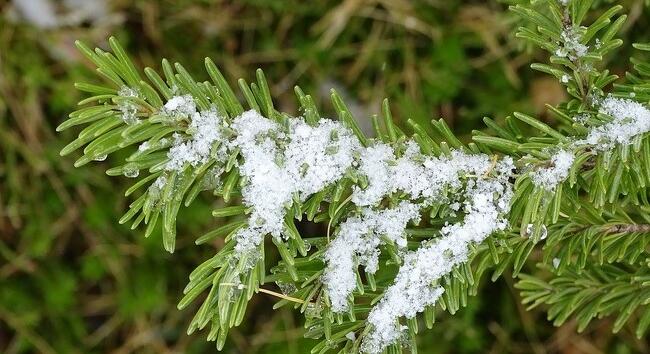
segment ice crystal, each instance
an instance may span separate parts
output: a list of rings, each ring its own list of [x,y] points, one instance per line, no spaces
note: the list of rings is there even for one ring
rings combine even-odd
[[[135,178],[139,176],[140,171],[136,167],[129,165],[128,165],[124,167],[123,171],[123,175],[126,177],[131,178]]]
[[[101,154],[103,155],[98,155],[93,158],[94,161],[105,161],[107,158],[107,154]]]
[[[540,232],[539,239],[542,240],[546,239],[548,232],[546,225],[542,224],[540,227]],[[534,224],[528,224],[526,228],[526,236],[529,237],[535,234],[536,229]]]

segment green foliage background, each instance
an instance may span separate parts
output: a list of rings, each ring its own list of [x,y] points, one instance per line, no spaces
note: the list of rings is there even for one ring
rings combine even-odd
[[[0,353],[200,353],[217,351],[198,334],[187,336],[184,331],[196,309],[175,310],[190,271],[215,249],[190,247],[188,238],[180,237],[174,257],[163,251],[159,236],[147,238],[116,223],[129,202],[121,197],[128,180],[108,179],[101,162],[80,170],[72,167],[73,158],[59,159],[58,152],[72,137],[72,131],[56,136],[54,130],[81,97],[73,82],[95,80],[90,66],[73,47],[75,38],[105,48],[108,35],[116,35],[139,65],[157,68],[161,57],[182,62],[191,73],[203,73],[203,58],[209,55],[230,79],[251,76],[257,66],[264,69],[277,104],[282,111],[296,111],[292,88],[296,83],[319,99],[327,113],[329,88],[336,87],[363,117],[379,111],[382,98],[390,97],[397,121],[413,118],[425,127],[432,118],[443,117],[459,135],[484,127],[481,118],[488,115],[498,121],[514,110],[545,117],[543,104],[560,102],[565,96],[558,82],[531,70],[527,64],[544,56],[513,37],[519,21],[506,7],[524,1],[396,0],[294,1],[253,0],[239,1],[115,1],[108,1],[109,13],[100,20],[43,29],[21,19],[20,12],[12,2],[0,3]],[[496,284],[484,284],[479,296],[470,298],[468,307],[452,317],[442,314],[433,330],[418,336],[420,353],[650,353],[649,341],[635,339],[633,327],[611,335],[611,318],[595,322],[582,334],[576,334],[574,321],[554,329],[541,310],[526,313],[509,277],[502,277]],[[306,353],[314,343],[302,338],[302,321],[287,309],[272,310],[274,298],[261,294],[252,299],[244,326],[232,330],[224,353]],[[644,0],[619,1],[630,16],[621,35],[627,43],[647,41],[650,25]],[[199,235],[217,222],[208,217],[212,201],[205,200],[180,211],[179,234]],[[630,51],[623,50],[607,64],[619,75],[626,71]],[[530,273],[538,256],[532,256],[526,271]],[[613,1],[597,1],[595,7]]]

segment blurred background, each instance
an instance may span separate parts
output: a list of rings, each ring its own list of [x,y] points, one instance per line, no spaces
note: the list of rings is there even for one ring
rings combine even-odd
[[[324,112],[330,112],[329,88],[339,89],[359,118],[378,112],[382,98],[390,97],[395,118],[402,123],[411,118],[426,126],[431,119],[443,117],[464,138],[474,129],[482,129],[481,117],[488,116],[501,120],[515,109],[545,118],[544,103],[560,103],[566,96],[557,81],[531,71],[528,63],[547,58],[513,37],[519,22],[506,8],[517,1],[407,0],[281,1],[277,0],[213,1],[115,0],[0,0],[0,353],[216,353],[214,343],[205,343],[205,334],[184,334],[195,307],[178,312],[176,305],[191,269],[215,252],[216,245],[195,247],[192,240],[216,224],[209,216],[213,201],[206,197],[180,213],[177,251],[172,256],[164,252],[159,235],[144,239],[141,232],[116,223],[130,201],[122,196],[130,182],[126,178],[109,178],[103,171],[122,156],[74,170],[74,157],[59,158],[59,150],[74,137],[72,130],[58,135],[54,130],[82,97],[73,87],[74,82],[98,82],[90,64],[75,50],[73,41],[79,38],[91,46],[107,47],[106,38],[115,34],[140,66],[159,68],[162,57],[181,62],[199,79],[206,79],[202,58],[210,56],[233,83],[238,77],[253,78],[256,67],[264,69],[279,108],[298,115],[292,87],[297,84],[318,99]],[[441,314],[434,329],[420,334],[419,353],[649,353],[648,340],[637,340],[629,329],[612,336],[608,318],[594,323],[583,334],[576,334],[573,321],[555,329],[540,311],[526,312],[508,275],[495,283],[485,281],[480,297],[471,298],[467,308],[452,316]],[[262,294],[253,299],[242,327],[232,331],[223,353],[307,353],[315,341],[302,338],[302,318],[289,310],[272,310],[274,299]],[[650,21],[644,0],[619,0],[630,17],[622,33],[627,45],[608,65],[619,75],[627,70],[631,42],[649,40]],[[615,1],[596,1],[594,15]],[[534,272],[534,260],[527,269]]]

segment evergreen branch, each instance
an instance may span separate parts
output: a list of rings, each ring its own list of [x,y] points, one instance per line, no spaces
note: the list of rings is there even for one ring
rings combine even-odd
[[[650,322],[650,311],[647,307],[650,303],[650,275],[647,270],[647,266],[642,266],[638,268],[629,268],[610,264],[599,267],[588,267],[578,272],[571,270],[566,271],[547,282],[531,276],[522,274],[516,287],[521,290],[524,304],[528,304],[530,309],[545,304],[549,305],[549,320],[554,320],[554,325],[558,326],[565,322],[570,316],[575,316],[578,322],[578,331],[583,331],[592,319],[617,314],[613,327],[614,332],[618,332],[633,316],[637,312],[641,313],[640,317],[636,319],[637,325],[636,334],[638,338],[642,338],[647,329]],[[553,271],[550,267],[545,267],[548,271]]]
[[[111,53],[77,44],[110,87],[80,83],[76,87],[91,94],[58,130],[87,125],[60,153],[64,156],[82,148],[83,154],[74,164],[80,166],[126,148],[130,153],[124,164],[107,170],[108,174],[140,179],[124,193],[135,197],[120,223],[146,224],[145,236],[152,235],[161,219],[163,246],[171,253],[175,249],[177,212],[192,203],[202,191],[210,191],[225,202],[212,216],[227,219],[224,224],[195,240],[201,245],[223,236],[225,245],[191,274],[179,309],[204,296],[188,331],[210,327],[208,337],[222,349],[229,329],[242,323],[248,302],[257,291],[281,297],[276,306],[292,305],[307,316],[308,336],[326,339],[313,348],[313,353],[337,348],[344,352],[400,352],[404,335],[414,344],[420,315],[430,328],[436,308],[454,313],[467,304],[467,296],[476,294],[482,275],[491,268],[493,281],[510,267],[516,277],[539,242],[544,241],[544,263],[553,263],[555,278],[547,282],[524,274],[519,285],[526,303],[550,305],[549,316],[559,324],[575,313],[583,329],[592,317],[619,313],[614,329],[618,331],[637,309],[647,305],[647,268],[643,266],[650,234],[647,188],[650,177],[650,111],[646,105],[650,72],[644,62],[633,61],[638,74],[605,95],[616,76],[595,68],[606,54],[623,43],[615,37],[626,16],[614,18],[621,8],[614,5],[588,26],[582,26],[592,1],[549,1],[543,7],[517,6],[511,8],[535,27],[522,27],[518,34],[552,53],[549,64],[533,64],[533,68],[557,77],[574,99],[550,110],[559,121],[557,128],[519,111],[506,119],[504,127],[487,118],[485,122],[497,135],[475,132],[469,145],[460,141],[442,119],[432,121],[432,135],[417,123],[408,121],[414,133],[410,138],[394,124],[387,100],[382,107],[382,117],[372,118],[376,138],[367,138],[340,96],[334,90],[330,96],[339,121],[322,119],[312,98],[296,86],[295,92],[304,117],[293,117],[275,109],[264,73],[258,69],[255,82],[237,81],[248,111],[211,60],[204,61],[210,81],[196,81],[183,66],[162,60],[163,76],[146,67],[146,82],[115,39],[110,38]],[[303,218],[328,225],[326,237],[303,239],[294,222]],[[269,236],[281,261],[266,274],[264,239]],[[260,287],[273,281],[282,288],[282,294]],[[648,310],[638,325],[643,334],[650,317]]]

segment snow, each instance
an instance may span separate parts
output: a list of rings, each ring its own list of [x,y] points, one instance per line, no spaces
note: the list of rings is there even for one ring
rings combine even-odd
[[[532,181],[537,186],[549,190],[554,190],[556,186],[567,178],[575,157],[573,150],[577,148],[587,148],[599,151],[609,150],[619,145],[630,145],[635,136],[646,133],[650,131],[650,109],[638,102],[625,98],[617,98],[610,95],[603,99],[594,99],[594,104],[598,109],[598,113],[610,117],[611,121],[598,126],[588,126],[588,131],[584,139],[571,138],[572,141],[567,148],[561,148],[553,154],[547,166],[533,170],[531,174]],[[577,123],[587,125],[589,120],[589,114],[583,113],[572,118]]]
[[[440,236],[423,245],[415,251],[407,253],[393,284],[387,289],[382,299],[371,311],[367,320],[371,326],[371,330],[362,343],[362,351],[369,353],[380,353],[388,346],[399,340],[404,329],[399,323],[401,317],[412,318],[429,306],[433,306],[444,291],[440,283],[441,278],[452,271],[457,266],[467,261],[469,254],[468,248],[471,244],[480,243],[494,232],[504,230],[507,226],[507,221],[504,216],[508,213],[512,191],[512,186],[508,180],[514,168],[511,159],[507,158],[497,164],[495,177],[478,177],[473,184],[469,182],[465,188],[463,210],[466,214],[464,220],[458,223],[447,225],[440,230]]]
[[[191,120],[186,130],[187,136],[184,137],[178,134],[174,138],[174,143],[168,152],[167,156],[169,160],[164,168],[169,171],[181,171],[187,166],[197,167],[208,162],[210,158],[225,160],[226,155],[225,147],[223,143],[225,139],[221,129],[224,124],[224,117],[214,109],[206,111],[199,112],[194,101],[190,95],[183,96],[174,96],[166,103],[162,110],[162,114],[179,119],[183,118]],[[141,147],[146,149],[147,145]]]
[[[357,263],[365,266],[366,272],[374,274],[378,270],[379,264],[379,246],[382,242],[382,235],[402,249],[406,246],[406,240],[405,229],[409,221],[419,222],[420,216],[420,206],[407,201],[402,201],[397,207],[383,210],[374,210],[370,208],[364,208],[361,215],[349,218],[340,225],[338,235],[329,245],[324,258],[327,264],[322,281],[325,285],[334,312],[342,312],[348,309],[348,297],[356,287],[356,273]]]
[[[420,153],[418,145],[413,141],[407,141],[405,145],[405,150],[401,157],[396,158],[392,147],[385,144],[379,144],[366,148],[360,155],[358,172],[368,179],[368,185],[365,189],[358,186],[353,187],[352,201],[358,206],[373,206],[378,204],[387,196],[401,191],[405,193],[412,199],[425,198],[429,203],[438,196],[441,190],[446,184],[450,184],[454,187],[459,187],[458,174],[464,172],[476,175],[484,174],[490,167],[489,158],[485,155],[473,155],[454,150],[450,157],[441,157],[425,156]]]
[[[385,144],[379,144],[366,148],[360,153],[359,172],[368,179],[368,184],[365,189],[358,186],[353,186],[352,202],[362,209],[360,216],[351,217],[341,224],[334,240],[329,246],[325,256],[327,265],[323,280],[335,312],[347,311],[348,299],[356,287],[356,265],[363,265],[366,272],[374,273],[378,268],[379,247],[383,236],[401,247],[405,246],[404,230],[409,220],[418,221],[421,210],[435,202],[441,202],[445,200],[442,192],[447,188],[454,190],[463,186],[462,179],[483,176],[489,172],[493,165],[487,155],[473,155],[454,150],[449,157],[424,156],[420,153],[418,145],[412,141],[407,141],[399,158],[394,157],[399,154],[391,147]],[[402,201],[397,208],[377,211],[373,209],[385,198],[400,193],[405,195],[409,201]],[[462,207],[458,201],[450,201],[451,208],[457,211]]]
[[[242,179],[242,203],[249,208],[248,223],[235,234],[235,255],[252,254],[259,258],[258,247],[267,234],[280,239],[285,236],[284,223],[287,211],[295,200],[304,201],[310,196],[343,178],[347,173],[356,173],[359,181],[354,187],[350,200],[359,210],[340,224],[325,254],[326,269],[322,279],[334,311],[341,312],[347,309],[349,297],[356,287],[356,268],[361,264],[369,274],[378,270],[380,245],[389,241],[404,251],[405,261],[389,293],[372,312],[369,321],[373,329],[365,347],[383,348],[398,336],[402,328],[394,326],[399,317],[412,317],[437,299],[443,290],[433,284],[467,258],[467,248],[470,243],[479,242],[493,232],[505,228],[506,224],[501,215],[507,212],[511,190],[509,179],[513,162],[508,157],[497,163],[486,155],[452,151],[449,156],[424,156],[415,142],[407,141],[395,147],[379,143],[363,148],[353,133],[339,122],[323,119],[313,127],[298,117],[281,124],[252,110],[234,118],[230,124],[214,110],[199,112],[190,96],[176,96],[168,101],[161,112],[180,121],[189,121],[185,136],[177,133],[169,153],[168,170],[178,170],[190,165],[195,167],[211,158],[222,160],[229,154],[236,151],[242,156],[237,166]],[[448,202],[458,211],[465,214],[465,221],[443,227],[437,240],[413,252],[407,252],[405,229],[409,222],[419,222],[421,210],[434,203]],[[385,198],[402,194],[406,199],[391,207],[382,206]],[[399,292],[406,294],[403,303],[396,304]],[[225,125],[233,137],[227,138],[222,132]]]
[[[561,40],[559,44],[558,42],[559,47],[554,54],[559,57],[565,57],[573,61],[575,61],[586,55],[588,51],[589,47],[585,45],[580,42],[581,36],[579,28],[573,25],[571,25],[564,28],[561,34]]]
[[[575,157],[571,151],[561,149],[551,156],[550,166],[537,169],[532,173],[531,177],[534,184],[538,187],[548,190],[553,190],[559,184],[563,182],[568,177],[569,171],[574,161]]]
[[[368,178],[368,186],[364,189],[354,185],[352,200],[356,205],[362,206],[374,205],[379,203],[384,195],[386,195],[390,189],[390,183],[391,181],[388,161],[394,160],[393,149],[389,146],[385,144],[377,144],[379,145],[369,147],[362,152],[360,158],[359,172]]]
[[[357,286],[357,272],[360,265],[369,275],[378,271],[381,248],[387,244],[396,245],[402,263],[392,285],[387,288],[383,297],[371,310],[367,320],[369,331],[363,336],[362,351],[379,353],[402,337],[404,329],[399,320],[414,317],[428,306],[433,306],[444,292],[441,279],[469,259],[471,246],[482,242],[493,233],[505,230],[512,196],[513,160],[508,157],[493,160],[487,155],[454,150],[447,155],[435,156],[423,154],[416,142],[408,140],[391,145],[375,142],[364,148],[353,133],[340,122],[324,119],[311,126],[301,118],[291,118],[280,122],[267,118],[252,109],[231,120],[213,109],[199,111],[191,95],[178,95],[171,98],[160,111],[175,124],[187,126],[184,133],[175,133],[168,155],[167,171],[180,171],[189,166],[197,167],[210,161],[216,161],[209,180],[218,182],[228,156],[236,152],[241,156],[235,165],[241,177],[242,202],[249,210],[247,225],[235,233],[235,256],[252,255],[249,259],[259,260],[259,246],[267,235],[286,239],[285,216],[295,201],[304,202],[312,195],[351,175],[355,181],[349,200],[354,210],[338,225],[324,254],[325,270],[321,279],[333,312],[344,313]],[[546,165],[531,170],[531,180],[539,187],[552,190],[567,178],[575,157],[573,151],[584,144],[601,150],[617,144],[629,144],[633,136],[650,130],[650,111],[638,102],[610,97],[598,102],[599,113],[613,117],[611,122],[590,129],[585,139],[571,142],[568,148],[557,148]],[[406,229],[409,223],[419,223],[423,211],[435,204],[446,204],[460,220],[446,225],[414,251],[407,250]],[[159,193],[167,181],[162,175],[150,186],[150,193]],[[581,49],[572,44],[567,33],[564,48],[572,48],[566,55],[581,54]],[[159,144],[145,142],[139,148],[144,151]],[[546,226],[542,226],[541,239],[547,236]],[[531,235],[534,230],[531,224],[527,231]]]
[[[512,196],[513,160],[508,157],[493,161],[488,155],[454,150],[447,155],[435,156],[423,154],[416,142],[409,140],[390,145],[376,141],[364,148],[353,133],[340,122],[324,119],[311,126],[301,118],[290,118],[281,122],[265,117],[252,109],[230,120],[213,109],[199,111],[191,95],[178,95],[171,98],[160,111],[175,124],[188,126],[184,132],[174,134],[173,143],[168,153],[167,171],[180,171],[189,166],[197,167],[210,161],[216,161],[209,178],[216,186],[228,156],[237,152],[240,157],[235,165],[241,177],[242,203],[249,209],[247,225],[235,233],[235,256],[252,255],[248,259],[259,260],[259,246],[267,235],[277,238],[286,238],[285,225],[286,214],[294,202],[304,202],[312,195],[350,175],[355,180],[349,200],[354,210],[338,225],[324,254],[325,270],[321,279],[333,312],[344,313],[357,286],[357,272],[360,265],[370,275],[379,269],[379,256],[383,245],[390,244],[397,246],[402,263],[392,285],[388,287],[383,297],[371,310],[368,319],[369,331],[363,336],[362,349],[370,353],[378,353],[401,338],[404,330],[401,319],[412,318],[429,306],[433,306],[444,292],[441,279],[470,258],[470,245],[481,243],[492,234],[505,229]],[[650,130],[650,110],[632,100],[609,97],[599,102],[599,113],[612,116],[612,121],[599,127],[592,127],[584,140],[575,140],[566,148],[557,148],[546,165],[531,170],[531,180],[539,187],[552,190],[566,179],[575,158],[573,151],[584,144],[601,150],[617,144],[629,144],[633,136]],[[460,221],[444,225],[434,237],[412,252],[407,249],[406,229],[409,223],[419,224],[423,211],[435,204],[446,204]],[[565,33],[567,55],[579,55],[582,51]],[[167,181],[162,175],[150,186],[150,193],[159,193]],[[139,146],[142,151],[157,147],[158,143],[145,142]],[[542,225],[541,239],[547,235],[546,227]],[[578,119],[587,122],[587,116]],[[533,233],[532,224],[527,231]]]
[[[191,95],[184,95],[180,96],[175,96],[169,99],[162,109],[163,113],[176,117],[190,117],[197,112],[196,105]]]
[[[592,127],[588,133],[585,139],[576,141],[575,145],[588,145],[602,151],[612,149],[616,144],[629,145],[635,136],[650,131],[650,110],[640,103],[629,99],[619,98],[608,96],[599,103],[599,113],[612,117],[611,122],[596,127]]]
[[[354,154],[361,146],[352,132],[340,123],[329,120],[321,120],[316,127],[310,126],[301,119],[294,119],[290,122],[288,130],[251,109],[235,119],[232,126],[236,133],[231,149],[240,149],[244,161],[240,166],[240,174],[246,180],[242,192],[244,204],[252,208],[249,225],[237,233],[236,238],[237,242],[236,251],[242,253],[256,249],[266,233],[279,238],[284,230],[284,219],[287,208],[291,206],[294,196],[304,200],[314,193],[339,180],[352,164]]]

